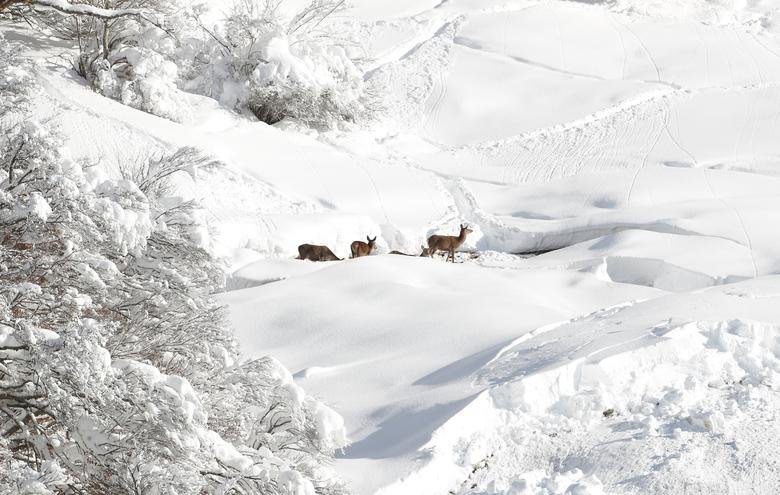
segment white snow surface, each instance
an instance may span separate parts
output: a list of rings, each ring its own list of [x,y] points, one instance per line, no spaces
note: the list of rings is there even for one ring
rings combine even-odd
[[[348,12],[366,25],[366,78],[387,82],[392,120],[350,132],[308,133],[249,121],[207,98],[184,94],[194,116],[177,124],[96,95],[52,57],[64,49],[60,42],[36,39],[22,26],[1,27],[7,39],[22,42],[39,61],[44,92],[36,97],[36,112],[63,128],[72,156],[96,161],[106,174],[117,174],[117,163],[190,145],[212,155],[221,164],[177,181],[180,195],[200,200],[209,216],[213,249],[233,270],[221,300],[228,305],[246,355],[273,355],[292,372],[296,382],[342,416],[351,444],[341,450],[335,466],[357,494],[581,494],[780,493],[780,228],[780,5],[770,0],[627,0],[607,1],[467,0],[381,2],[356,0]],[[454,265],[437,259],[384,255],[392,249],[416,255],[431,232],[454,234],[461,222],[473,228]],[[326,244],[341,258],[348,258],[350,241],[378,236],[376,256],[322,263],[294,260],[299,243]],[[339,426],[341,419],[328,409],[322,421]],[[45,207],[32,201],[29,213],[45,217]]]

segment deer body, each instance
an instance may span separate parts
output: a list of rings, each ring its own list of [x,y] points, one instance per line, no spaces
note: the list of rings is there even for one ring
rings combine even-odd
[[[373,239],[367,236],[366,238],[368,242],[357,241],[351,242],[351,257],[356,258],[364,256],[367,256],[376,249],[375,243],[376,239],[376,235]]]
[[[335,254],[326,246],[303,244],[298,247],[299,255],[296,259],[315,261],[337,261],[342,259],[335,256]]]
[[[428,255],[432,258],[437,251],[446,251],[448,255],[447,259],[450,259],[454,264],[454,253],[456,249],[462,245],[465,240],[467,235],[473,231],[466,226],[460,224],[460,234],[457,236],[453,236],[433,235],[428,238]]]

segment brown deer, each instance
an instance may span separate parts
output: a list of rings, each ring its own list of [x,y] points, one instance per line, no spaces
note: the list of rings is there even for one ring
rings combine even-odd
[[[373,239],[367,236],[366,238],[368,243],[360,241],[355,241],[351,243],[351,258],[356,258],[364,256],[367,256],[376,249],[375,243],[376,239],[376,235]]]
[[[460,226],[460,234],[457,236],[451,236],[433,235],[428,238],[428,256],[433,257],[438,250],[445,251],[448,253],[447,259],[451,259],[454,264],[454,254],[455,250],[462,245],[465,240],[467,235],[473,231],[462,224]]]
[[[334,253],[326,246],[306,244],[298,245],[299,256],[295,259],[315,261],[339,261],[343,259],[336,257]]]
[[[421,246],[421,254],[417,255],[410,254],[395,250],[390,252],[389,254],[408,256],[414,256],[423,257],[428,256],[428,248]]]

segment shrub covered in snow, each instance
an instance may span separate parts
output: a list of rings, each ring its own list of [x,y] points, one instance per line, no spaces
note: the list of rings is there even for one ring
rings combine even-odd
[[[97,92],[138,109],[177,121],[184,121],[190,116],[191,110],[184,94],[177,88],[178,68],[172,56],[176,43],[175,38],[182,25],[182,18],[177,15],[181,10],[183,2],[154,0],[81,0],[77,3],[53,2],[55,9],[21,11],[28,20],[63,38],[77,42],[78,51],[73,64],[77,72],[84,77]]]
[[[259,120],[274,123],[287,118],[314,128],[325,129],[369,118],[376,110],[378,100],[365,88],[362,75],[353,60],[363,54],[348,22],[335,22],[333,14],[342,8],[344,0],[312,0],[297,12],[287,12],[279,0],[243,0],[235,2],[223,19],[212,26],[201,20],[208,5],[188,0],[84,0],[78,3],[88,7],[66,15],[59,10],[31,10],[27,20],[39,23],[60,36],[77,42],[79,50],[73,66],[97,92],[140,110],[177,121],[186,121],[193,112],[185,95],[179,88],[212,97],[231,108],[251,111]]]
[[[111,50],[106,58],[100,57],[93,59],[84,70],[86,77],[94,89],[103,95],[117,100],[129,106],[176,121],[184,121],[191,116],[191,108],[184,95],[177,87],[178,71],[177,65],[152,49],[136,46],[124,46],[115,50]],[[83,57],[91,55],[82,53]]]
[[[362,75],[352,60],[358,52],[357,44],[346,35],[349,31],[345,26],[332,21],[332,14],[341,8],[343,0],[314,0],[296,14],[284,15],[280,2],[268,0],[245,0],[235,3],[222,24],[210,27],[199,21],[202,28],[211,38],[193,58],[192,78],[186,85],[194,91],[216,98],[229,107],[251,110],[262,122],[274,123],[286,118],[294,119],[316,128],[332,128],[342,123],[360,120],[368,117],[370,104],[363,84]]]
[[[20,54],[19,47],[8,44],[0,32],[0,67],[5,68],[0,74],[0,115],[3,115],[7,126],[13,118],[18,118],[20,113],[24,111],[28,102],[28,95],[19,89],[28,87],[32,84],[31,67],[25,64]],[[1,140],[9,136],[0,136]]]
[[[195,205],[166,196],[165,178],[207,161],[188,149],[137,168],[125,168],[125,178],[114,180],[71,160],[57,132],[28,118],[18,125],[7,110],[0,114],[1,145],[0,152],[0,493],[268,493],[293,494],[336,493],[342,490],[325,463],[346,441],[340,417],[297,387],[288,372],[271,358],[242,362],[223,312],[210,295],[223,281],[218,265],[203,248],[202,226]],[[15,57],[16,65],[0,65],[0,90],[24,102],[25,86],[1,84],[21,75],[25,62]],[[0,41],[0,56],[10,60],[10,47]]]

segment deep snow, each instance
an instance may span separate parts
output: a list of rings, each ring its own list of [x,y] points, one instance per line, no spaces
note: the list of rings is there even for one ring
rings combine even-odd
[[[390,113],[404,120],[354,132],[300,133],[245,120],[207,98],[187,95],[194,116],[183,124],[167,121],[96,95],[52,58],[64,48],[56,42],[34,40],[23,27],[2,28],[8,39],[24,41],[46,70],[40,74],[47,92],[35,102],[38,114],[60,124],[75,155],[95,160],[111,174],[119,160],[186,145],[198,146],[222,164],[179,181],[180,194],[200,199],[213,226],[213,248],[235,270],[224,295],[246,354],[275,356],[293,373],[298,383],[344,415],[351,442],[335,465],[359,494],[692,493],[780,493],[780,419],[780,250],[780,45],[780,8],[770,1],[639,1],[596,2],[467,0],[382,2],[359,0],[351,12],[369,25],[367,77],[390,82]],[[415,255],[432,232],[453,233],[462,221],[475,228],[463,248],[480,254],[454,265],[433,259],[384,255],[320,264],[293,260],[298,243],[327,244],[343,258],[352,240],[378,235],[380,254],[396,248]],[[551,250],[537,257],[517,254]]]

